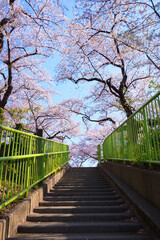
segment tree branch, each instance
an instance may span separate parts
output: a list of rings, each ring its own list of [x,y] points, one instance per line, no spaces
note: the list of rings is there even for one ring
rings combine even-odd
[[[121,65],[115,63],[105,55],[104,54],[99,52],[100,51],[94,50],[92,51],[94,51],[102,56],[106,59],[107,59],[110,64],[119,68],[121,68]]]
[[[159,66],[150,58],[148,54],[146,54],[147,57],[158,70],[160,70],[160,66]]]
[[[74,79],[70,77],[71,78],[67,78],[72,81],[76,84],[80,81],[85,81],[89,82],[96,81],[102,83],[106,84],[105,83],[105,81],[95,77],[93,78],[88,78],[82,77],[76,80],[74,80]]]
[[[38,53],[37,49],[36,48],[35,52],[31,53],[28,53],[13,60],[12,63],[12,64],[18,61],[18,60],[32,56],[39,54]],[[6,62],[4,61],[4,63],[8,63]]]

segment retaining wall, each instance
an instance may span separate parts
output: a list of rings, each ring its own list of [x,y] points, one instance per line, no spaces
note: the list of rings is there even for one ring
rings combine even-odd
[[[109,170],[116,176],[121,180],[127,184],[129,186],[141,196],[155,207],[160,210],[160,172],[152,170],[141,169],[127,165],[117,163],[113,163],[108,161],[103,164]]]
[[[136,216],[143,225],[147,232],[153,236],[155,240],[160,240],[160,171],[147,170],[125,165],[119,163],[115,163],[107,161],[98,165],[105,177],[109,178],[110,181],[122,197],[128,204]]]
[[[29,198],[26,198],[23,202],[19,204],[7,215],[0,219],[0,240],[5,240],[5,238],[10,237],[16,233],[18,225],[26,221],[26,219],[27,215],[31,214],[33,210],[37,205],[38,207],[39,202],[43,200],[43,196],[59,181],[64,174],[70,167],[67,163],[64,168],[59,172],[54,175],[47,178],[44,183],[42,187],[32,193]]]

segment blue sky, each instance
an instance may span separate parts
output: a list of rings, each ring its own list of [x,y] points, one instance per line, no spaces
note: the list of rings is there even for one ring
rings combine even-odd
[[[62,102],[64,100],[72,98],[81,98],[88,93],[88,84],[86,83],[77,85],[73,83],[70,81],[66,81],[65,83],[61,84],[62,83],[58,84],[55,83],[55,90],[60,94],[53,96],[53,100],[55,104],[58,103]],[[44,65],[50,74],[53,78],[55,77],[56,73],[55,69],[57,65],[60,61],[60,55],[55,53],[52,57],[50,57]],[[64,0],[63,3],[66,7],[67,9],[65,12],[68,18],[73,18],[73,12],[75,0]]]

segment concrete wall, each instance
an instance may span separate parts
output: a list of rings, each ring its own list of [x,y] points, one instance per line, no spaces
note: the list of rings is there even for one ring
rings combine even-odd
[[[5,238],[10,237],[16,233],[18,225],[26,221],[26,219],[27,215],[31,214],[33,210],[37,205],[38,207],[39,202],[43,200],[43,196],[57,183],[69,168],[69,167],[68,163],[61,171],[54,175],[46,179],[44,185],[39,189],[35,191],[26,199],[21,203],[16,206],[10,213],[1,219],[0,220],[0,240],[5,240]]]
[[[104,162],[104,166],[109,170],[116,176],[130,187],[142,197],[147,201],[150,203],[159,210],[160,210],[160,172],[152,170],[147,170],[121,164],[109,162]]]
[[[160,192],[159,183],[160,177],[160,173],[156,171],[147,170],[131,167],[133,166],[128,166],[121,164],[113,163],[109,162],[105,162],[98,165],[100,170],[104,176],[108,179],[122,198],[130,208],[135,215],[137,219],[141,222],[146,232],[147,232],[156,240],[160,240],[160,213],[159,208],[160,202],[158,201]]]

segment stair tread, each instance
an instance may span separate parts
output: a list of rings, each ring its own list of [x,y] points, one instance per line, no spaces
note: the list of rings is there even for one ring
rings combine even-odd
[[[95,233],[100,233],[119,232],[136,232],[140,231],[142,225],[136,222],[127,222],[115,221],[105,222],[107,221],[102,222],[96,221],[98,222],[88,222],[82,221],[84,222],[40,222],[36,223],[28,222],[25,224],[20,225],[18,228],[18,233],[31,233],[60,233],[90,233],[88,232]]]
[[[102,221],[113,221],[117,220],[122,221],[132,221],[132,218],[135,217],[131,214],[116,214],[118,213],[98,214],[93,213],[91,214],[87,213],[75,214],[64,214],[60,213],[62,214],[34,214],[30,215],[27,217],[27,221],[34,222],[56,222],[68,222],[66,221],[70,222],[74,221],[75,222],[88,221],[92,222],[97,221],[101,222]]]
[[[95,219],[99,218],[102,222],[104,218],[110,220],[113,218],[117,219],[118,218],[126,220],[126,219],[130,219],[134,216],[133,215],[132,213],[83,213],[79,214],[77,213],[73,214],[65,213],[67,214],[62,213],[58,214],[54,213],[54,214],[52,213],[48,215],[43,213],[37,214],[33,213],[33,214],[28,215],[27,219],[29,219],[29,222],[31,218],[36,219],[53,219],[57,219],[55,218],[62,219],[76,219],[78,222],[78,219],[82,219],[84,220],[88,218],[89,219],[97,220]]]
[[[56,196],[113,196],[118,194],[115,192],[104,192],[106,191],[102,192],[88,192],[90,191],[86,192],[77,192],[79,191],[75,192],[66,192],[62,191],[64,192],[51,192],[47,195]]]
[[[102,222],[96,221],[98,222],[85,222],[85,221],[83,222],[50,222],[40,222],[37,224],[38,223],[27,222],[24,224],[22,224],[18,227],[21,228],[28,228],[33,227],[40,228],[44,227],[45,228],[52,226],[50,227],[71,227],[71,226],[75,227],[84,226],[84,227],[91,226],[97,226],[95,227],[102,226],[100,227],[107,226],[111,227],[116,226],[120,226],[118,227],[124,226],[128,227],[132,226],[136,226],[141,227],[141,224],[137,222],[127,222],[115,221],[105,222],[107,221]]]
[[[102,188],[99,189],[95,188],[97,189],[82,188],[78,189],[80,188],[74,189],[68,189],[62,188],[64,189],[51,189],[50,192],[105,192],[103,191],[108,192],[115,192],[115,190],[114,189],[110,189],[106,188],[107,189],[100,189]]]
[[[27,234],[27,237],[26,234],[17,234],[17,236],[9,239],[12,240],[19,240],[23,239],[38,240],[87,240],[85,239],[90,240],[151,240],[151,238],[150,237],[146,235],[136,234],[126,234],[122,233],[116,234],[118,233],[100,234],[91,234],[93,233],[87,234],[45,234],[41,233],[43,234]]]
[[[88,205],[87,204],[92,206],[96,206],[98,204],[102,204],[102,206],[107,205],[105,206],[110,205],[108,206],[113,205],[122,204],[124,203],[123,200],[119,199],[117,200],[110,200],[106,201],[108,200],[102,201],[103,200],[96,201],[98,200],[94,201],[93,200],[87,201],[82,200],[80,201],[56,201],[52,200],[48,201],[43,201],[39,203],[39,206],[52,205],[56,205],[57,207],[58,203],[60,205],[64,204],[65,205],[72,205],[72,204],[77,206],[78,205],[86,205],[84,204]]]
[[[95,200],[93,201],[98,200],[103,200],[101,199],[105,200],[110,199],[108,200],[115,199],[120,199],[120,196],[116,194],[111,196],[100,196],[102,195],[96,196],[90,196],[86,195],[85,197],[85,195],[81,196],[82,195],[78,196],[71,196],[73,197],[67,196],[54,196],[53,194],[51,195],[46,195],[44,198],[44,200],[50,201],[51,199],[55,201],[59,201],[59,199],[62,199],[63,202],[63,200],[66,201],[66,199],[73,199],[71,200],[75,199],[79,201],[80,200],[82,201],[83,199],[86,200],[84,199]]]
[[[123,205],[122,206],[121,205],[117,206],[47,206],[37,207],[33,209],[105,209],[116,208],[114,209],[120,208],[124,208],[124,209],[128,208],[127,206]]]
[[[31,216],[36,217],[34,216],[38,217],[45,216],[51,216],[49,217],[56,216],[67,217],[71,217],[73,216],[78,217],[85,216],[85,217],[89,216],[93,216],[93,217],[97,216],[101,217],[106,216],[123,216],[130,217],[134,215],[131,213],[93,213],[77,214],[77,213],[73,215],[74,214],[67,214],[69,213],[63,214],[64,213],[60,214],[49,214],[51,215],[45,214],[36,214],[34,213],[27,216],[33,217]]]

